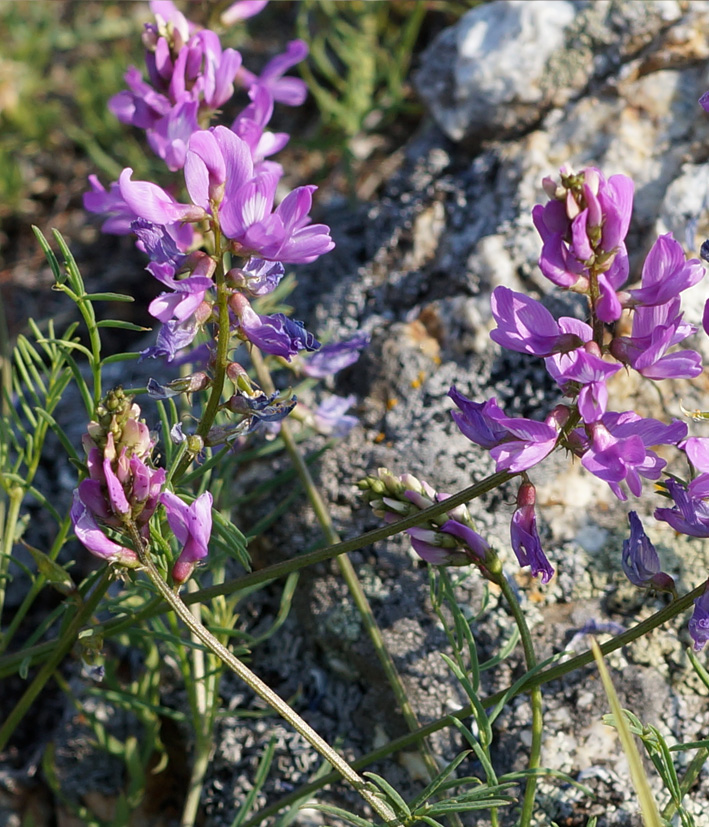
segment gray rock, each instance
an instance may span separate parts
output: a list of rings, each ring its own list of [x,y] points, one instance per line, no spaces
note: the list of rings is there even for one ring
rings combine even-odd
[[[421,67],[415,78],[417,90],[445,134],[453,140],[474,142],[518,135],[538,122],[551,107],[565,105],[594,81],[602,80],[642,49],[669,25],[681,18],[681,5],[675,2],[656,2],[636,3],[607,0],[591,3],[580,0],[545,0],[533,3],[522,0],[497,0],[474,7],[453,27],[442,32],[423,56]]]

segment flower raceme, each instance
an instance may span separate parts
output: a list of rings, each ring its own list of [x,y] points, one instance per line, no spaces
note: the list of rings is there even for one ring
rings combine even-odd
[[[565,289],[572,288],[579,292],[590,292],[596,315],[604,322],[612,322],[620,318],[622,308],[616,294],[628,277],[628,261],[625,239],[631,219],[634,185],[626,175],[616,175],[607,180],[598,169],[588,168],[576,175],[567,167],[561,169],[561,184],[545,177],[543,185],[551,200],[545,205],[538,205],[531,211],[534,222],[544,244],[538,265],[542,272],[553,284]]]
[[[682,532],[709,537],[709,508],[703,499],[709,496],[709,450],[702,441],[686,440],[687,426],[678,420],[665,424],[630,411],[610,412],[607,381],[624,367],[654,381],[670,378],[693,378],[702,371],[701,356],[693,351],[674,349],[697,329],[683,320],[680,293],[700,282],[705,269],[698,259],[687,260],[679,243],[669,233],[658,238],[644,261],[640,288],[624,289],[628,268],[625,240],[632,210],[633,183],[623,175],[607,179],[593,167],[576,174],[565,168],[561,172],[561,185],[545,178],[544,187],[551,200],[534,208],[532,217],[544,243],[538,266],[556,287],[588,295],[589,323],[570,317],[555,318],[540,302],[501,285],[492,292],[491,307],[497,326],[490,334],[495,343],[508,350],[544,358],[546,369],[570,402],[556,406],[543,422],[507,416],[494,399],[474,403],[453,386],[448,393],[456,406],[451,415],[463,434],[489,452],[499,472],[526,473],[558,447],[579,458],[583,467],[606,482],[619,500],[641,495],[643,478],[657,483],[667,462],[653,451],[654,445],[680,445],[701,474],[686,487],[671,479],[664,485],[676,506],[656,510],[656,516]],[[532,508],[525,505],[529,490],[523,484],[512,524],[512,545],[522,564],[525,559],[545,583],[551,575],[536,535]],[[631,518],[631,539],[624,559],[629,567],[635,558],[634,583],[654,565],[642,527]],[[625,313],[633,319],[630,336],[619,336],[611,326]],[[703,322],[709,334],[709,301]]]
[[[143,539],[149,538],[149,520],[156,508],[166,477],[165,470],[152,467],[151,457],[155,442],[144,422],[139,419],[141,409],[118,389],[110,392],[97,410],[98,421],[90,423],[82,441],[87,454],[88,478],[82,481],[74,492],[71,519],[77,537],[91,553],[107,561],[131,567],[138,566],[135,550],[110,540],[102,527],[112,529],[119,535],[127,535],[131,523]]]
[[[421,525],[405,530],[415,551],[423,560],[432,565],[464,565],[474,562],[484,571],[499,573],[499,561],[485,540],[475,531],[473,522],[466,506],[458,506]],[[376,477],[370,475],[357,484],[376,515],[387,522],[392,522],[425,509],[439,502],[443,502],[449,495],[437,492],[427,483],[409,474],[397,477],[386,469],[380,468]]]

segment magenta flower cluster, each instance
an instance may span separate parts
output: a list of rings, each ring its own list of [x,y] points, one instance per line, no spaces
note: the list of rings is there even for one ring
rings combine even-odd
[[[111,99],[110,108],[121,121],[144,130],[151,147],[173,173],[180,171],[188,199],[182,202],[154,182],[135,180],[129,167],[106,190],[93,175],[84,201],[86,209],[104,216],[103,231],[118,234],[134,233],[139,247],[151,259],[147,269],[167,291],[150,304],[150,312],[162,325],[156,345],[143,352],[144,357],[164,357],[170,362],[195,340],[197,334],[215,321],[215,271],[225,253],[231,255],[232,269],[224,276],[224,287],[230,294],[229,310],[234,334],[267,352],[290,361],[299,351],[316,351],[320,344],[302,325],[279,314],[264,317],[252,309],[250,300],[273,291],[284,274],[284,264],[310,263],[334,247],[327,225],[311,223],[310,214],[315,186],[299,186],[276,203],[284,168],[269,158],[286,145],[290,136],[267,129],[276,103],[298,106],[306,99],[305,82],[285,73],[308,54],[303,41],[291,41],[285,53],[272,59],[258,75],[245,69],[239,51],[222,47],[217,33],[191,24],[170,0],[151,0],[155,21],[146,25],[143,40],[146,50],[147,79],[133,66],[125,75],[128,88]],[[247,92],[250,102],[229,125],[209,125],[238,88]],[[266,4],[245,1],[231,5],[223,15],[227,23],[256,13]],[[210,254],[198,251],[205,241]]]
[[[643,479],[658,483],[667,462],[653,450],[659,445],[673,445],[684,451],[695,470],[701,472],[688,485],[671,478],[662,484],[675,507],[657,509],[654,517],[689,535],[709,537],[709,439],[687,438],[687,424],[677,419],[668,424],[628,411],[609,411],[608,380],[622,370],[635,371],[648,380],[693,379],[704,370],[699,353],[678,346],[698,329],[683,319],[680,294],[704,278],[704,265],[697,259],[687,260],[680,245],[670,234],[659,236],[645,259],[639,288],[626,288],[629,271],[626,238],[632,212],[633,182],[623,174],[606,179],[595,167],[575,173],[564,167],[558,183],[547,177],[542,184],[550,200],[533,208],[533,221],[543,241],[539,269],[557,288],[586,295],[588,302],[588,322],[568,317],[555,318],[539,301],[500,285],[494,290],[490,304],[497,326],[489,335],[502,348],[543,358],[547,370],[567,400],[556,406],[543,422],[507,416],[494,398],[482,403],[469,400],[454,386],[448,393],[457,407],[451,415],[463,434],[490,453],[498,470],[523,475],[511,529],[511,543],[519,562],[547,582],[554,572],[540,544],[534,517],[534,489],[526,473],[559,447],[578,458],[585,469],[606,482],[619,500],[641,496]],[[630,512],[631,534],[623,549],[622,568],[631,581],[640,587],[673,591],[673,579],[660,570],[659,559],[635,512]],[[620,317],[627,318],[626,333],[618,332]],[[709,334],[709,302],[704,314],[704,326]]]
[[[174,566],[172,574],[175,583],[182,583],[189,577],[197,561],[206,556],[211,529],[211,494],[204,493],[188,506],[174,494],[165,490],[166,470],[154,467],[152,459],[155,440],[144,421],[140,420],[140,408],[118,388],[110,392],[97,409],[97,420],[90,423],[82,440],[87,456],[88,478],[82,481],[75,491],[70,515],[75,534],[79,540],[91,553],[107,562],[130,568],[138,568],[140,563],[134,547],[137,540],[148,542],[150,538],[149,521],[160,502],[165,508],[168,523],[183,548]]]

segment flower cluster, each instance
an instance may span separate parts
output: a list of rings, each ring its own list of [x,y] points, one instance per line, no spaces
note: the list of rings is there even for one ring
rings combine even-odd
[[[472,519],[466,507],[462,505],[451,509],[440,516],[432,518],[426,523],[406,530],[415,551],[424,560],[433,565],[464,565],[474,562],[486,572],[499,572],[499,561],[485,540],[475,531]],[[380,467],[377,476],[369,476],[359,482],[359,488],[377,516],[389,523],[414,514],[448,498],[448,494],[438,493],[427,483],[409,474],[396,477],[386,469]]]
[[[253,343],[267,353],[290,361],[299,351],[316,351],[320,343],[299,323],[279,314],[262,316],[251,307],[251,300],[274,291],[284,274],[284,264],[310,263],[334,247],[327,225],[312,223],[309,216],[315,186],[300,186],[275,203],[283,172],[281,165],[267,158],[285,146],[290,136],[267,130],[276,102],[295,106],[303,102],[307,90],[303,81],[284,74],[308,54],[302,41],[291,41],[285,54],[273,58],[258,76],[244,68],[240,52],[222,47],[217,33],[191,24],[170,0],[151,0],[155,21],[146,25],[143,40],[146,47],[147,81],[134,66],[126,74],[127,89],[114,97],[109,106],[121,121],[145,130],[149,145],[173,172],[181,170],[189,201],[182,202],[154,182],[134,180],[129,167],[106,189],[91,175],[91,190],[84,198],[86,210],[104,215],[103,231],[118,234],[134,233],[139,247],[149,258],[148,271],[168,290],[151,303],[149,311],[162,325],[156,345],[144,351],[143,357],[165,357],[169,362],[193,342],[199,331],[218,320],[219,293],[228,304],[232,332],[241,340]],[[209,123],[238,88],[245,90],[250,101],[229,126]],[[265,3],[235,3],[224,13],[229,21],[256,13]],[[231,256],[232,268],[224,274],[222,264],[225,255]],[[204,242],[211,253],[198,251]]]
[[[71,519],[77,537],[91,553],[108,561],[130,567],[137,567],[138,562],[135,550],[110,539],[99,526],[112,529],[119,535],[126,536],[129,524],[134,525],[144,540],[149,537],[149,520],[157,507],[166,476],[164,469],[152,468],[151,457],[155,442],[145,422],[140,420],[140,408],[118,388],[108,393],[104,401],[97,407],[97,421],[91,421],[82,440],[87,456],[88,478],[81,482],[74,492]]]
[[[140,564],[134,545],[136,541],[149,542],[149,522],[159,503],[165,507],[168,523],[183,548],[173,569],[173,580],[180,584],[190,576],[196,562],[206,556],[211,527],[211,494],[205,493],[188,506],[174,494],[164,490],[167,475],[164,469],[154,467],[152,457],[155,441],[146,424],[140,418],[140,408],[120,388],[110,391],[97,409],[97,420],[90,422],[82,441],[87,457],[88,478],[82,481],[75,491],[70,516],[76,536],[91,553],[107,562],[130,568],[137,568]],[[107,536],[110,531],[119,542]]]
[[[497,326],[489,335],[505,349],[543,358],[547,370],[568,401],[556,406],[543,422],[507,416],[494,398],[481,402],[470,401],[454,386],[448,392],[457,408],[451,415],[463,434],[490,453],[498,470],[524,475],[511,528],[512,543],[521,565],[529,564],[545,583],[553,574],[534,532],[526,542],[530,555],[520,554],[520,525],[533,526],[534,506],[526,473],[558,447],[577,457],[586,470],[605,481],[618,499],[641,495],[643,479],[658,482],[667,463],[653,449],[659,445],[670,445],[683,449],[698,475],[688,485],[670,477],[661,486],[675,506],[657,509],[654,516],[681,532],[706,538],[709,532],[709,439],[687,438],[687,425],[677,419],[668,424],[628,411],[609,411],[608,380],[622,369],[635,372],[650,380],[695,378],[703,369],[699,353],[676,347],[698,329],[683,319],[680,294],[703,279],[705,269],[698,259],[687,260],[679,243],[670,234],[659,236],[644,261],[640,287],[627,289],[628,259],[625,239],[632,213],[633,183],[621,174],[607,179],[594,167],[575,173],[564,167],[558,183],[547,177],[542,184],[550,200],[533,208],[533,219],[543,243],[539,264],[542,274],[558,288],[587,296],[588,322],[568,317],[554,318],[540,302],[501,285],[494,290],[490,304]],[[658,557],[635,512],[630,513],[631,534],[623,549],[622,566],[629,579],[640,587],[674,592],[673,579],[660,570]],[[629,335],[618,332],[620,318],[627,316]],[[704,328],[709,334],[709,301],[704,315]]]

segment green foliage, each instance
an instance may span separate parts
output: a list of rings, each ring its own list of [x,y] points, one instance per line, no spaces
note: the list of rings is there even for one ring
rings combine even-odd
[[[0,60],[0,219],[12,212],[30,212],[28,196],[40,193],[46,173],[63,160],[70,165],[78,153],[90,157],[94,169],[108,177],[113,176],[125,165],[145,173],[151,169],[141,143],[106,108],[107,99],[123,87],[123,75],[128,63],[141,64],[142,50],[134,35],[139,22],[125,10],[138,11],[138,5],[96,2],[75,3],[64,0],[1,0],[0,5],[0,29],[3,33],[3,48]]]

